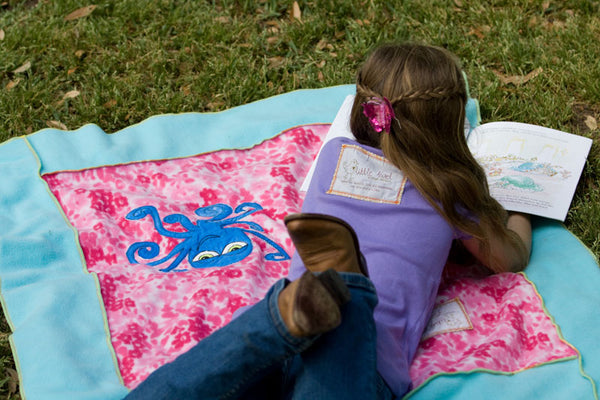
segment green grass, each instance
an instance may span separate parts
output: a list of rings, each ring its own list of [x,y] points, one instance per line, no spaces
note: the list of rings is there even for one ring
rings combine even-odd
[[[89,16],[65,22],[65,15],[90,4],[81,1],[9,0],[0,6],[0,28],[6,33],[0,43],[0,141],[46,128],[50,121],[58,121],[71,130],[91,122],[112,133],[156,114],[195,111],[216,111],[300,88],[316,88],[352,82],[365,53],[380,42],[414,40],[444,46],[459,56],[470,79],[472,95],[481,101],[483,121],[512,120],[542,125],[591,137],[595,141],[566,223],[597,256],[600,252],[600,170],[599,129],[588,126],[591,117],[600,120],[600,12],[597,0],[544,1],[540,0],[354,1],[299,1],[302,22],[291,18],[292,1],[177,1],[147,0],[97,1],[95,10]],[[499,76],[523,76],[541,68],[540,74],[520,85],[503,84]],[[0,340],[0,365],[14,369],[5,341]],[[5,372],[0,368],[0,394],[11,398]],[[12,72],[28,61],[32,65],[26,72]],[[76,90],[79,96],[63,99],[65,94]]]

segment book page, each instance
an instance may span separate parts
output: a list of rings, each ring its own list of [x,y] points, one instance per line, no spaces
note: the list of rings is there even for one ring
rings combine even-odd
[[[491,194],[497,200],[508,210],[528,213],[564,221],[592,143],[591,139],[539,126],[512,122],[494,122],[479,126],[469,135],[468,144],[476,159],[485,169]]]
[[[313,175],[317,160],[323,146],[332,139],[338,137],[345,137],[354,140],[356,140],[350,129],[349,123],[350,121],[350,116],[355,95],[348,95],[345,99],[336,116],[321,146],[309,171],[306,176],[300,189],[300,191],[306,192],[308,188]]]

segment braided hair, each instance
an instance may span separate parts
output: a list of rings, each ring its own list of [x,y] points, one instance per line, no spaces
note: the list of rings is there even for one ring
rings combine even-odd
[[[483,253],[489,255],[489,234],[493,232],[502,235],[505,231],[507,214],[500,204],[490,196],[484,171],[471,154],[464,135],[465,108],[467,99],[466,86],[463,75],[455,56],[442,48],[415,44],[379,46],[370,56],[358,72],[355,98],[351,115],[350,127],[358,142],[381,149],[388,160],[398,167],[424,197],[451,225],[481,240]],[[376,133],[362,112],[362,104],[372,97],[386,97],[393,107],[395,116],[389,133]]]

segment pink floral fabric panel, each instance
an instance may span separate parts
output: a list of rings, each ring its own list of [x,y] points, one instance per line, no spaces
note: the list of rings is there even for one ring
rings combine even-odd
[[[97,273],[106,310],[112,341],[125,385],[132,389],[155,369],[184,352],[212,332],[230,321],[233,312],[241,306],[252,304],[259,300],[274,282],[287,274],[293,248],[282,221],[286,214],[300,211],[302,197],[298,190],[329,127],[326,123],[293,128],[248,150],[224,150],[182,159],[146,162],[97,168],[82,171],[47,174],[44,178],[61,205],[68,219],[78,232],[80,243],[89,271]]]
[[[433,315],[410,369],[410,373],[415,389],[435,374],[484,370],[513,373],[542,364],[563,359],[569,359],[578,355],[577,351],[560,337],[550,317],[545,313],[541,299],[533,286],[522,274],[506,273],[482,277],[474,269],[466,276],[457,275],[456,266],[448,265],[446,278],[440,288]]]

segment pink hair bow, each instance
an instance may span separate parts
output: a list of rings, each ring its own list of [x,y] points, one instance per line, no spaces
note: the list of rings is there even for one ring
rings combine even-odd
[[[363,113],[368,119],[374,130],[378,133],[384,131],[390,134],[391,127],[391,123],[395,116],[393,108],[389,100],[385,97],[380,98],[378,97],[370,97],[367,102],[362,103]]]

